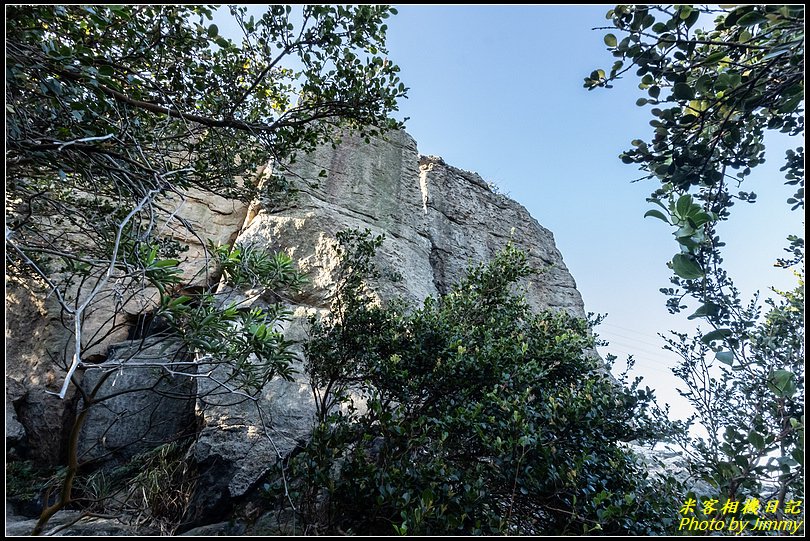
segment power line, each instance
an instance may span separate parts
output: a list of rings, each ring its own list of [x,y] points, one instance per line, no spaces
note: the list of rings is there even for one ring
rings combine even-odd
[[[630,340],[632,340],[652,346],[656,347],[660,347],[660,344],[650,342],[634,337],[621,334],[610,330],[606,330],[606,335],[613,335]],[[636,333],[642,336],[647,337],[647,336],[640,333]],[[597,332],[600,336],[604,335]]]
[[[652,360],[646,357],[640,357],[633,353],[619,349],[613,349],[613,351],[607,351],[606,353],[616,354],[617,353],[632,356],[635,362],[635,368],[642,369],[646,372],[653,372],[670,377],[673,377],[668,365],[664,365],[660,362]],[[625,360],[619,355],[617,355],[617,360],[624,362]]]
[[[631,348],[634,350],[644,354],[656,357],[660,356],[665,358],[667,355],[661,353],[668,350],[661,348],[655,350],[651,350],[648,348],[631,343],[629,343],[623,340],[608,340],[610,344],[616,344],[622,346],[626,348]]]

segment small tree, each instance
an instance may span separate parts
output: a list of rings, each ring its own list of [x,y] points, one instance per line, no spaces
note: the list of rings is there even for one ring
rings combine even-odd
[[[758,302],[744,302],[722,264],[722,243],[715,226],[730,218],[734,201],[755,202],[755,193],[735,190],[765,157],[764,134],[773,129],[793,137],[804,133],[804,6],[750,5],[735,7],[658,6],[622,5],[608,11],[607,17],[622,35],[607,34],[603,40],[617,59],[609,72],[597,70],[584,80],[587,88],[607,87],[632,69],[641,78],[638,86],[648,94],[636,102],[640,106],[651,104],[655,132],[651,141],[635,140],[632,148],[621,155],[622,162],[639,164],[646,177],[661,183],[648,200],[660,207],[645,213],[672,226],[679,249],[669,264],[674,274],[671,287],[662,289],[672,314],[687,308],[683,300],[689,295],[700,304],[688,319],[704,319],[712,329],[693,338],[677,333],[665,346],[679,353],[684,362],[673,371],[687,384],[682,393],[697,410],[696,419],[707,429],[708,439],[692,441],[692,457],[696,468],[731,501],[747,496],[776,496],[781,508],[786,496],[802,498],[804,413],[803,239],[793,235],[788,238],[791,257],[776,262],[785,268],[802,263],[798,289],[780,294],[781,301],[767,301],[770,307],[761,322]],[[796,193],[786,201],[792,211],[804,207],[803,146],[787,151],[784,168],[786,184],[796,187]]]
[[[287,160],[329,138],[334,124],[345,124],[369,134],[398,125],[386,117],[406,90],[396,76],[398,68],[384,58],[385,20],[392,11],[384,6],[336,7],[306,6],[300,27],[294,26],[290,6],[273,6],[259,20],[245,19],[245,8],[231,10],[244,35],[241,46],[219,35],[217,26],[205,23],[213,15],[211,6],[11,6],[7,12],[6,56],[7,172],[7,264],[12,275],[35,276],[44,281],[71,323],[75,342],[60,395],[64,397],[73,371],[82,363],[82,350],[100,338],[82,336],[82,316],[114,288],[116,305],[123,305],[162,269],[149,267],[158,259],[176,256],[178,245],[157,229],[162,220],[175,218],[177,209],[170,199],[193,187],[224,196],[250,200],[259,193],[255,169],[270,158]],[[303,67],[296,71],[286,66],[294,57]],[[278,183],[265,182],[265,188],[279,188]]]
[[[291,380],[293,355],[292,345],[276,327],[289,318],[289,312],[279,301],[265,309],[249,305],[258,297],[297,289],[304,281],[288,256],[236,245],[232,247],[211,247],[217,261],[216,272],[223,277],[221,282],[193,296],[173,296],[161,294],[160,303],[152,317],[164,320],[165,324],[158,332],[143,335],[127,358],[111,359],[83,366],[84,380],[72,375],[81,400],[71,427],[65,469],[55,489],[57,495],[52,504],[45,506],[33,531],[35,535],[39,534],[54,514],[69,505],[80,505],[87,514],[125,510],[132,500],[142,499],[140,493],[132,493],[128,485],[149,481],[145,473],[127,464],[114,475],[92,473],[104,461],[105,453],[80,447],[80,436],[94,410],[99,407],[114,408],[111,402],[133,394],[154,393],[170,398],[190,400],[195,386],[184,386],[184,380],[206,379],[213,383],[211,394],[228,394],[244,400],[254,400],[265,384],[275,377]],[[182,505],[176,501],[170,506],[171,516],[159,516],[166,508],[151,509],[155,516],[150,517],[170,532],[184,515]],[[155,278],[154,284],[162,292],[176,274],[176,260],[153,261],[150,267],[161,270],[161,279]],[[127,412],[131,407],[124,406],[103,430],[104,435],[112,431],[117,423],[127,423],[127,415],[155,415],[145,411]],[[121,449],[110,449],[106,454],[132,458],[140,443],[134,433]],[[147,448],[134,460],[165,465],[165,454],[162,450],[149,459],[151,449]],[[161,342],[169,352],[158,360],[138,360],[139,353],[152,352]],[[135,385],[109,384],[123,369],[134,373]],[[105,491],[89,490],[99,479],[110,482]],[[239,301],[231,300],[235,293],[246,291],[250,293]],[[152,446],[162,443],[176,443],[167,453],[177,455],[176,442],[153,442]],[[180,481],[175,470],[166,482]],[[181,441],[194,434],[187,432],[176,435]],[[147,437],[151,429],[149,424],[141,437]],[[80,490],[74,491],[75,483],[81,479]],[[151,489],[148,494],[154,498],[159,494]],[[50,489],[43,500],[49,502]],[[188,489],[188,478],[181,484]],[[90,473],[89,477],[82,479],[82,473]],[[141,494],[148,500],[145,488]]]
[[[196,231],[177,213],[188,189],[246,201],[288,194],[288,187],[281,176],[257,177],[256,168],[272,159],[277,167],[335,136],[335,127],[349,127],[368,137],[400,125],[387,117],[407,90],[397,77],[398,67],[385,57],[385,19],[397,11],[386,6],[306,6],[294,14],[291,6],[271,6],[261,18],[246,17],[246,8],[231,8],[231,14],[243,35],[240,45],[222,36],[211,21],[214,6],[43,6],[7,7],[6,58],[6,262],[9,281],[25,284],[41,283],[40,294],[56,300],[69,336],[55,366],[65,374],[56,395],[66,399],[75,387],[83,400],[70,436],[68,470],[56,502],[43,511],[36,533],[56,511],[75,500],[70,488],[82,465],[75,444],[89,410],[110,396],[97,394],[112,370],[100,348],[132,324],[125,311],[148,312],[165,322],[161,332],[181,341],[184,356],[155,369],[168,371],[163,377],[216,378],[224,368],[224,378],[215,380],[217,391],[240,393],[248,400],[271,376],[289,376],[290,346],[273,327],[286,316],[280,308],[246,310],[226,300],[230,291],[248,286],[259,296],[296,288],[301,281],[289,258],[243,247],[212,247],[205,250],[205,263],[188,275],[182,274],[180,256],[184,248],[166,229],[168,222]],[[101,370],[106,375],[91,389],[82,388],[80,375],[86,370]],[[93,312],[104,314],[104,323],[88,329],[87,316]],[[139,391],[156,390],[157,383]]]
[[[475,266],[445,297],[427,299],[421,308],[409,312],[397,303],[387,307],[370,302],[363,276],[371,267],[370,257],[382,239],[354,232],[341,234],[344,273],[330,317],[315,319],[306,349],[306,366],[318,399],[318,421],[308,446],[291,460],[288,471],[305,532],[351,532],[362,534],[584,533],[593,531],[651,533],[661,530],[661,504],[669,511],[674,504],[646,476],[630,454],[617,443],[648,435],[642,421],[652,394],[634,388],[624,388],[607,378],[597,359],[584,353],[595,345],[587,322],[562,313],[533,314],[522,296],[513,291],[517,280],[530,275],[525,253],[509,245],[488,264]]]

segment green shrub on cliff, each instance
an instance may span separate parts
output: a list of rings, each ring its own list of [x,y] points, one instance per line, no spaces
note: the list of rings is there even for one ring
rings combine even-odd
[[[318,400],[318,421],[310,443],[288,463],[277,487],[285,486],[309,533],[350,532],[361,534],[569,534],[593,532],[650,534],[662,532],[677,509],[662,489],[618,442],[650,436],[647,410],[653,395],[610,379],[599,359],[587,353],[595,344],[587,322],[562,312],[533,314],[523,297],[515,292],[518,279],[532,275],[525,253],[508,244],[489,264],[475,267],[444,297],[427,299],[422,307],[410,312],[395,303],[387,308],[371,302],[362,278],[374,268],[370,258],[381,241],[353,231],[340,237],[344,254],[343,274],[331,315],[313,322],[306,353],[307,367]]]

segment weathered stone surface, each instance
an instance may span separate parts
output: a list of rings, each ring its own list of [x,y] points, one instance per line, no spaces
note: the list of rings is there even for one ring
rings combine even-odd
[[[216,243],[239,242],[288,253],[311,280],[303,292],[286,300],[295,317],[284,328],[288,340],[306,338],[306,315],[327,310],[338,267],[335,236],[338,231],[352,228],[386,234],[386,240],[376,257],[382,275],[376,288],[382,301],[398,297],[415,306],[426,297],[445,293],[464,273],[468,266],[489,259],[510,240],[528,252],[531,265],[546,271],[521,284],[532,307],[562,309],[584,317],[582,301],[548,230],[540,226],[520,204],[493,192],[478,175],[448,165],[436,157],[420,157],[413,139],[403,132],[393,132],[368,144],[348,134],[335,148],[327,144],[294,163],[284,174],[299,190],[297,199],[280,208],[261,208],[193,192],[164,206],[177,216],[157,226],[188,247],[181,264],[195,286],[209,283],[203,245],[209,238]],[[248,492],[271,466],[307,438],[313,421],[313,401],[309,384],[299,362],[294,382],[272,381],[253,400],[223,390],[215,367],[212,377],[196,379],[196,413],[204,425],[190,453],[200,474],[189,517],[190,526],[218,521],[227,511],[230,502]],[[23,385],[11,395],[28,438],[52,464],[61,458],[63,445],[45,442],[71,419],[72,409],[63,404],[56,415],[43,390],[57,390],[65,372],[55,367],[51,357],[65,359],[64,345],[70,345],[70,331],[59,330],[58,309],[37,300],[45,295],[24,298],[12,299],[14,318],[6,327],[7,351],[13,355],[6,374]],[[175,380],[180,397],[167,398],[151,392],[124,394],[93,409],[82,435],[81,450],[86,458],[112,455],[119,460],[193,426],[188,389]],[[133,369],[131,365],[110,376],[102,392],[129,388],[151,388],[159,368]],[[124,339],[124,327],[101,341],[93,351],[105,365],[130,355],[132,343],[114,347]],[[103,331],[112,306],[99,304],[86,322],[88,332]],[[134,315],[154,307],[153,294],[148,290],[123,310]],[[83,375],[85,388],[97,382],[101,371],[89,368]],[[129,362],[165,358],[167,353],[149,353],[148,348]],[[167,429],[159,434],[149,431],[158,424]],[[201,375],[210,367],[199,366]]]
[[[46,536],[79,536],[83,537],[106,536],[132,536],[153,535],[159,532],[143,527],[134,527],[110,518],[87,517],[81,518],[81,511],[60,511],[51,518],[42,534]],[[7,513],[5,533],[6,537],[29,536],[37,523],[37,519],[27,519]]]
[[[246,528],[244,524],[240,522],[234,522],[229,521],[201,526],[193,528],[181,534],[183,536],[196,536],[200,537],[219,536],[240,536],[246,534]]]
[[[201,524],[224,517],[231,499],[245,494],[275,463],[278,459],[287,455],[309,435],[314,419],[314,399],[302,366],[297,363],[293,382],[274,379],[253,399],[231,393],[222,393],[215,381],[222,381],[223,367],[214,367],[213,378],[203,378],[198,381],[198,407],[205,424],[192,449],[192,455],[205,482],[198,482],[188,515],[190,524]],[[299,307],[296,318],[287,326],[285,336],[303,338],[305,320]],[[210,367],[200,366],[200,372],[206,372]]]
[[[75,397],[63,400],[43,389],[31,389],[26,393],[25,398],[20,407],[19,419],[26,432],[26,456],[38,464],[51,466],[59,464],[63,461],[67,444],[67,440],[73,420],[73,412],[75,404]]]
[[[54,299],[47,297],[47,289],[36,280],[21,281],[13,279],[6,281],[5,361],[7,412],[10,405],[15,405],[11,419],[20,423],[6,422],[6,434],[29,451],[30,458],[43,465],[52,465],[58,463],[66,438],[64,428],[72,414],[72,400],[60,401],[47,394],[45,390],[57,390],[60,382],[60,371],[53,360],[64,358],[63,346],[70,341],[70,334],[60,323],[58,306]],[[16,434],[20,425],[25,429],[25,435]]]
[[[260,516],[252,526],[249,531],[251,535],[261,536],[292,535],[305,535],[310,532],[301,531],[307,525],[302,525],[300,521],[296,521],[295,513],[290,509],[284,509],[285,510],[267,512]]]
[[[419,157],[414,140],[403,132],[391,132],[386,139],[373,139],[370,144],[349,135],[336,148],[326,145],[296,162],[286,174],[300,191],[296,202],[284,209],[258,209],[236,241],[288,253],[309,276],[309,288],[292,300],[296,315],[286,331],[289,338],[305,337],[305,314],[327,308],[336,277],[335,233],[345,229],[369,229],[375,234],[385,233],[386,239],[376,258],[382,275],[377,288],[382,299],[401,297],[414,306],[430,295],[445,293],[465,272],[469,264],[487,261],[510,240],[528,252],[532,266],[549,270],[522,284],[533,308],[563,309],[583,318],[583,302],[555,244],[551,233],[539,225],[522,206],[502,195],[493,193],[478,175],[446,165],[439,157]],[[234,498],[243,495],[275,462],[308,436],[313,416],[311,391],[300,367],[295,382],[272,381],[264,390],[260,400],[230,404],[208,400],[199,404],[205,422],[194,451],[195,460],[220,471],[218,487],[208,487],[212,494],[194,499],[202,506],[227,494]],[[323,168],[327,173],[325,180],[318,175]],[[207,391],[201,381],[200,393]]]
[[[191,189],[183,193],[183,199],[175,195],[165,203],[166,207],[176,211],[175,215],[165,222],[166,234],[170,231],[170,237],[189,248],[180,257],[180,267],[189,281],[189,285],[206,285],[210,283],[210,276],[205,272],[211,270],[210,262],[206,257],[206,245],[209,240],[215,244],[229,245],[233,243],[244,224],[248,211],[248,204],[237,200],[227,199],[214,194],[206,193],[196,189]]]
[[[584,305],[573,278],[568,271],[556,246],[551,232],[540,225],[523,206],[501,194],[493,193],[483,179],[477,174],[446,165],[440,157],[420,157],[420,183],[423,199],[423,217],[413,226],[431,240],[430,265],[433,271],[435,288],[443,294],[464,275],[469,263],[487,261],[510,240],[517,246],[527,251],[530,264],[541,273],[523,283],[526,288],[526,297],[532,307],[538,310],[549,309],[562,309],[584,318]]]
[[[103,368],[87,368],[82,385],[86,392],[90,392],[104,379],[96,395],[97,403],[90,408],[79,438],[79,455],[81,460],[98,459],[105,463],[125,461],[135,455],[179,438],[193,436],[196,432],[194,405],[195,382],[191,377],[173,373],[186,371],[190,368],[176,364],[187,359],[178,351],[179,343],[164,339],[151,338],[144,340],[128,341],[111,348],[111,353]]]
[[[25,444],[26,433],[24,427],[18,420],[15,408],[15,401],[19,402],[24,398],[25,392],[24,387],[16,380],[10,378],[6,378],[5,402],[6,438],[6,446],[7,458],[19,458]]]
[[[531,264],[546,271],[526,283],[528,300],[536,308],[561,308],[579,316],[585,315],[582,300],[549,231],[538,224],[521,205],[502,195],[493,193],[478,175],[446,165],[439,157],[419,157],[414,140],[403,132],[388,133],[388,140],[374,139],[369,145],[348,135],[336,149],[325,145],[294,165],[289,177],[304,179],[298,182],[300,193],[295,207],[273,212],[260,210],[239,236],[239,242],[287,251],[311,279],[310,297],[302,299],[309,306],[325,307],[337,263],[332,249],[335,233],[346,228],[370,229],[374,234],[385,233],[386,241],[380,250],[378,260],[384,277],[398,276],[400,280],[381,280],[380,291],[384,298],[400,296],[413,303],[420,303],[426,296],[444,292],[464,274],[469,264],[488,260],[510,240],[529,252]],[[327,177],[321,180],[317,173],[326,169]]]
[[[195,189],[189,189],[181,196],[173,195],[160,202],[167,212],[160,213],[157,229],[164,239],[174,240],[186,248],[177,258],[187,287],[202,286],[210,283],[213,266],[207,255],[206,246],[209,241],[215,244],[231,244],[243,226],[248,207],[247,203],[231,200]],[[147,287],[134,293],[123,289],[115,274],[106,287],[99,292],[96,298],[88,307],[84,316],[83,333],[85,337],[93,337],[94,346],[85,348],[84,356],[104,356],[110,346],[127,340],[130,326],[121,324],[121,316],[116,320],[111,319],[110,315],[118,311],[134,320],[138,315],[154,311],[159,303],[160,295],[154,287]],[[84,343],[91,341],[85,338]],[[123,305],[116,304],[123,301]]]
[[[13,416],[7,426],[7,438],[20,441],[19,427],[24,426],[32,458],[41,464],[58,464],[64,457],[64,447],[73,414],[73,389],[69,391],[68,400],[60,400],[45,392],[58,392],[65,376],[65,367],[71,359],[73,346],[72,321],[70,317],[60,318],[60,306],[46,288],[35,280],[7,281],[6,306],[6,385],[8,390],[12,381],[17,383],[12,394],[7,391],[7,399],[18,406],[19,416]],[[173,214],[163,216],[159,229],[190,248],[180,256],[180,266],[191,280],[191,285],[202,285],[208,278],[204,248],[206,241],[224,244],[232,243],[244,223],[247,212],[247,204],[190,189],[181,200],[178,196],[163,203]],[[133,317],[155,309],[157,296],[156,290],[148,288],[133,297],[123,294],[115,276],[83,313],[84,359],[104,359],[110,346],[127,340],[129,327],[120,315],[127,314]],[[120,299],[127,299],[123,306],[115,305]],[[115,320],[111,317],[117,309],[121,312]]]

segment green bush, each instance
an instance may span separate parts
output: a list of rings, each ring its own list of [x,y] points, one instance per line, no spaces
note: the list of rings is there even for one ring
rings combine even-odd
[[[676,515],[677,505],[618,442],[641,438],[650,427],[647,411],[653,395],[610,379],[599,359],[589,353],[596,344],[587,322],[562,312],[533,314],[524,298],[515,292],[518,279],[532,275],[525,253],[508,244],[489,264],[476,266],[445,297],[427,299],[422,307],[409,313],[397,302],[385,307],[371,302],[362,278],[373,269],[371,257],[383,239],[353,232],[342,234],[343,273],[330,317],[312,321],[311,337],[305,348],[307,367],[318,402],[318,423],[307,446],[287,463],[277,487],[283,486],[309,532],[373,534],[469,534],[662,533]]]

